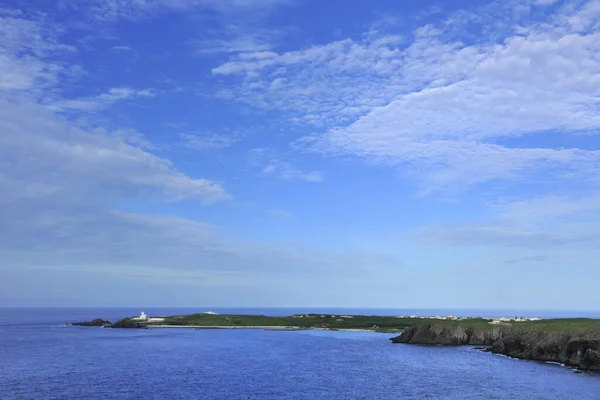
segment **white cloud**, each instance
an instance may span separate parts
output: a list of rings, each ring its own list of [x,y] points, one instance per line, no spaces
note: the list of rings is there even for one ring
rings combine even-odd
[[[204,135],[188,133],[180,133],[179,135],[183,141],[184,145],[187,147],[198,150],[205,150],[220,149],[232,146],[237,142],[237,138],[230,136],[220,135],[214,134]]]
[[[91,110],[108,106],[119,100],[154,96],[153,92],[147,89],[137,90],[126,87],[115,87],[95,97],[80,99],[61,99],[58,88],[65,71],[72,70],[73,65],[56,63],[56,54],[64,49],[44,20],[39,21],[22,18],[10,18],[6,24],[0,24],[0,34],[6,40],[0,41],[0,54],[10,62],[0,65],[0,77],[8,66],[21,64],[29,67],[18,69],[20,85],[0,89],[0,157],[2,161],[1,190],[3,194],[2,202],[14,206],[22,200],[45,202],[83,204],[78,202],[101,203],[106,206],[127,198],[138,197],[144,194],[159,198],[166,196],[171,199],[182,198],[198,198],[210,203],[225,198],[229,195],[220,184],[209,180],[192,178],[178,171],[170,161],[149,153],[147,139],[131,130],[107,130],[100,127],[78,125],[53,111],[66,109]]]
[[[514,247],[542,249],[547,250],[571,248],[597,248],[600,241],[600,194],[568,196],[549,195],[518,199],[496,201],[489,205],[494,215],[489,220],[454,223],[424,227],[412,232],[411,236],[422,242],[465,246]]]
[[[110,48],[112,49],[110,50],[122,52],[126,52],[133,51],[132,47],[128,46],[114,46]]]
[[[600,194],[595,195],[579,196],[550,195],[541,197],[537,197],[508,201],[499,201],[491,206],[499,215],[499,219],[515,224],[534,224],[540,226],[544,226],[552,224],[557,225],[557,221],[566,222],[588,222],[600,218]]]
[[[127,87],[114,87],[116,88],[111,88],[106,92],[96,96],[76,99],[63,99],[50,103],[49,108],[55,111],[67,111],[69,110],[87,112],[85,111],[95,111],[109,107],[114,103],[118,101],[127,100],[146,98],[154,97],[155,95],[154,91],[150,89],[134,89]]]
[[[205,33],[201,39],[191,41],[190,44],[194,49],[197,54],[203,54],[212,55],[220,53],[257,53],[269,50],[275,46],[281,39],[284,34],[283,31],[260,28],[253,28],[241,25],[232,24],[228,24],[222,28],[212,32]]]
[[[27,91],[34,95],[42,88],[47,88],[55,84],[61,75],[69,73],[69,69],[63,64],[56,60],[56,56],[75,51],[73,47],[58,43],[55,30],[41,22],[19,17],[19,13],[5,14],[0,17],[0,91]],[[53,60],[44,62],[43,57]]]
[[[280,178],[284,180],[293,181],[320,182],[324,179],[323,174],[319,171],[303,171],[293,166],[292,163],[282,158],[277,152],[272,149],[266,148],[257,148],[248,151],[248,163],[250,167],[257,169],[263,174]]]
[[[288,211],[280,209],[270,209],[266,211],[270,214],[270,215],[281,218],[286,219],[294,219],[295,215],[292,213]]]
[[[278,160],[272,160],[263,168],[262,172],[268,175],[274,175],[280,177],[281,179],[293,181],[298,180],[309,182],[320,182],[323,180],[323,176],[321,172],[317,171],[304,172],[293,167],[289,163]]]
[[[0,259],[4,265],[19,266],[40,266],[81,270],[105,270],[108,274],[118,266],[122,266],[121,274],[126,276],[137,268],[156,268],[160,270],[189,270],[200,274],[195,279],[202,279],[203,274],[210,284],[217,280],[222,284],[235,285],[250,279],[276,279],[306,276],[308,272],[322,276],[334,276],[342,270],[348,275],[368,273],[372,264],[389,265],[398,265],[398,261],[386,259],[370,254],[338,253],[322,251],[301,244],[285,242],[269,243],[245,241],[227,238],[215,227],[186,219],[109,211],[70,204],[68,210],[53,202],[42,209],[31,202],[25,202],[19,209],[3,207],[0,213],[5,223],[0,234]]]
[[[342,269],[346,274],[364,277],[374,265],[399,265],[376,255],[326,252],[296,243],[268,243],[234,239],[220,228],[189,219],[120,211],[121,205],[184,199],[211,203],[226,199],[230,196],[219,182],[184,174],[170,161],[151,152],[151,145],[145,137],[131,129],[111,130],[90,123],[74,122],[66,110],[88,111],[110,106],[120,101],[153,96],[152,90],[115,87],[99,95],[75,99],[61,97],[62,72],[52,70],[54,59],[47,52],[58,46],[51,37],[52,47],[41,39],[34,49],[19,41],[30,41],[27,36],[1,41],[2,54],[12,63],[31,66],[14,70],[22,78],[19,84],[0,91],[0,218],[0,271],[3,276],[28,278],[28,284],[39,280],[37,273],[55,279],[62,272],[77,274],[87,271],[136,279],[203,285],[249,286],[264,287],[266,282],[286,283],[291,289],[303,277],[338,277]],[[295,170],[288,162],[270,158],[264,162],[277,163],[277,176],[284,179],[320,180],[320,173]],[[221,147],[233,143],[217,135],[200,136],[188,134],[182,138],[195,147]],[[0,293],[10,284],[0,279]],[[33,23],[32,32],[42,32],[42,28]],[[271,211],[283,217],[284,210]],[[48,77],[39,72],[54,71]],[[15,27],[28,25],[21,21]],[[58,69],[69,69],[66,63]],[[177,270],[170,278],[168,271]],[[22,34],[16,27],[12,33]]]
[[[260,57],[233,57],[227,62],[213,69],[213,74],[240,77],[238,89],[227,88],[220,97],[240,100],[261,108],[282,110],[291,122],[314,125],[317,133],[296,142],[297,149],[331,155],[359,156],[368,161],[402,166],[403,173],[415,177],[424,193],[445,190],[498,179],[531,178],[549,171],[556,177],[565,176],[590,182],[590,177],[598,174],[600,152],[577,149],[541,148],[537,146],[509,147],[498,144],[499,139],[560,131],[571,134],[595,134],[600,127],[600,118],[597,111],[600,91],[600,28],[592,22],[600,19],[600,1],[592,0],[575,9],[561,8],[556,14],[540,19],[510,12],[513,4],[494,3],[474,12],[459,11],[440,24],[419,27],[409,44],[378,31],[365,36],[363,42],[347,39],[286,53],[260,53]],[[473,26],[481,26],[482,36],[473,35]],[[492,25],[496,32],[488,32]]]
[[[249,12],[264,13],[276,6],[289,4],[290,0],[229,0],[227,1],[215,0],[101,0],[85,0],[75,5],[68,1],[63,1],[61,6],[69,8],[75,8],[85,11],[89,18],[101,21],[110,21],[118,19],[130,19],[134,20],[152,17],[158,13],[166,10],[170,11],[189,12],[195,10],[201,10],[208,9],[225,15],[229,14]]]
[[[476,246],[480,245],[494,247],[518,247],[538,249],[551,249],[570,246],[596,246],[600,241],[600,223],[582,223],[563,225],[558,229],[525,229],[521,226],[513,226],[500,223],[492,222],[488,223],[466,223],[444,226],[422,228],[411,234],[421,242],[436,244],[468,246]]]
[[[83,196],[87,199],[109,199],[115,196],[123,197],[138,196],[145,192],[159,191],[173,198],[184,197],[198,197],[210,202],[228,197],[225,191],[219,184],[208,180],[191,178],[177,171],[169,161],[158,157],[140,148],[127,136],[123,137],[119,132],[112,132],[100,128],[88,129],[76,126],[46,110],[40,104],[28,103],[17,104],[2,98],[0,110],[0,125],[3,133],[0,145],[0,153],[5,165],[5,169],[2,192],[7,194],[5,200],[16,196],[15,200],[30,193],[40,193],[40,200],[51,194],[58,196]]]

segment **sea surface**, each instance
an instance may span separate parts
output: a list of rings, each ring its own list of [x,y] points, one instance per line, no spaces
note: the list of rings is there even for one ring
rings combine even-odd
[[[432,347],[392,344],[387,340],[393,335],[368,332],[161,329],[132,330],[74,327],[64,323],[100,318],[113,320],[139,314],[141,309],[118,309],[84,308],[70,309],[0,308],[0,399],[245,399],[553,399],[600,399],[600,374],[578,373],[557,365],[517,360],[472,350],[468,347]],[[142,310],[153,316],[207,311],[275,315],[309,312],[329,312],[343,314],[443,314],[507,316],[528,314],[522,311],[444,310],[200,309],[150,309]],[[540,311],[524,316],[597,316],[589,314]]]

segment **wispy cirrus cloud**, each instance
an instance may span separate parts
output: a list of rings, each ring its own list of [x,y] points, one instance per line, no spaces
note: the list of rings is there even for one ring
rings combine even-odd
[[[49,77],[39,75],[39,71],[52,70],[53,57],[40,50],[60,48],[60,43],[52,36],[50,43],[38,42],[39,53],[24,61],[33,67],[19,69],[24,82],[16,89],[9,88],[0,92],[0,190],[3,194],[0,199],[0,270],[4,276],[17,276],[20,271],[54,271],[49,276],[58,277],[60,270],[72,275],[92,270],[107,275],[117,274],[126,278],[169,282],[167,271],[176,270],[174,282],[194,280],[198,285],[213,286],[217,285],[261,287],[267,281],[289,282],[290,288],[298,282],[290,277],[339,275],[339,267],[363,277],[373,265],[399,265],[397,260],[382,259],[379,255],[334,253],[291,242],[267,243],[225,237],[221,228],[189,219],[122,211],[120,206],[127,202],[192,200],[210,204],[225,200],[231,196],[220,182],[183,173],[170,160],[153,153],[148,139],[131,129],[109,129],[89,121],[75,121],[68,111],[108,110],[118,102],[152,97],[158,94],[150,89],[135,89],[129,86],[117,86],[97,95],[75,98],[62,96],[60,70]],[[281,179],[315,181],[323,179],[320,172],[298,170],[276,153],[266,151],[257,168]],[[199,135],[187,133],[180,138],[189,146],[204,149],[231,146],[236,139],[217,135]],[[15,62],[28,44],[16,40],[0,44],[14,46],[15,51],[1,53]],[[270,210],[271,215],[290,217],[284,210]],[[30,20],[23,20],[14,26],[26,26]],[[30,29],[41,29],[35,22]],[[70,68],[66,61],[60,68]]]
[[[121,197],[139,196],[145,192],[149,194],[156,190],[172,198],[197,197],[209,202],[227,198],[227,193],[220,184],[208,180],[191,178],[177,171],[170,161],[156,156],[139,146],[139,138],[100,128],[80,127],[46,109],[43,105],[32,103],[13,103],[5,99],[0,99],[2,105],[0,113],[3,136],[0,148],[5,172],[2,179],[3,192],[13,194],[5,197],[5,201],[17,195],[11,204],[16,205],[19,197],[39,194],[38,201],[53,199],[57,201],[69,193],[74,198],[115,200]]]
[[[255,169],[266,176],[271,176],[290,181],[321,182],[324,178],[322,172],[318,171],[304,171],[296,167],[289,161],[285,159],[277,152],[273,149],[269,148],[256,148],[249,151],[247,156],[248,164],[251,168]]]
[[[253,53],[265,51],[272,49],[281,39],[285,32],[281,30],[277,30],[260,28],[251,28],[246,26],[234,24],[227,24],[224,28],[209,32],[204,33],[201,38],[190,41],[189,43],[196,53],[200,55],[212,55],[222,53]]]
[[[288,211],[281,209],[270,209],[266,211],[271,215],[280,218],[286,219],[288,220],[296,218],[296,216],[292,213]]]
[[[110,48],[113,51],[122,52],[126,52],[133,51],[133,48],[129,46],[122,45],[120,46],[114,46]]]
[[[63,99],[50,103],[50,108],[55,111],[79,111],[83,112],[90,111],[94,111],[109,107],[114,103],[120,101],[155,97],[155,92],[151,89],[135,89],[128,87],[116,87],[110,89],[104,93],[92,97],[69,99]]]
[[[206,150],[221,149],[229,147],[235,144],[239,140],[235,137],[230,135],[206,134],[180,133],[179,135],[182,140],[184,145],[189,148],[202,151]]]
[[[0,128],[2,135],[0,143],[0,191],[5,194],[2,198],[4,227],[8,227],[10,215],[19,216],[12,219],[13,223],[22,222],[25,228],[35,231],[36,219],[27,219],[26,215],[50,210],[65,221],[87,214],[106,214],[122,200],[146,198],[157,200],[173,200],[183,198],[195,198],[208,203],[225,199],[230,196],[220,183],[207,179],[191,177],[179,171],[170,160],[158,156],[149,151],[148,139],[130,129],[109,129],[88,123],[77,123],[56,111],[71,110],[87,111],[109,106],[120,100],[154,96],[153,91],[145,89],[138,90],[127,87],[115,87],[97,96],[80,99],[65,98],[61,94],[60,85],[73,66],[67,60],[57,61],[57,53],[72,49],[59,43],[57,32],[47,25],[47,21],[34,19],[14,12],[1,26],[0,33],[5,40],[0,41],[0,54],[7,61],[0,64],[0,75],[11,79],[0,88]],[[8,235],[17,227],[12,225],[2,233]],[[12,70],[15,65],[23,67]]]
[[[405,174],[415,178],[424,193],[428,193],[501,179],[513,180],[548,173],[586,180],[599,169],[599,152],[580,149],[562,149],[533,146],[508,147],[499,143],[499,139],[558,131],[573,134],[595,134],[600,126],[597,110],[600,84],[600,32],[595,22],[600,16],[599,1],[592,0],[575,7],[560,7],[551,14],[530,18],[534,4],[518,3],[524,7],[520,13],[509,13],[510,4],[495,3],[474,11],[459,11],[441,23],[419,27],[409,40],[377,31],[360,40],[346,39],[297,51],[260,53],[260,57],[233,58],[212,70],[213,74],[239,77],[238,89],[223,94],[223,98],[236,98],[262,108],[283,110],[290,121],[314,125],[316,133],[296,142],[296,149],[336,156],[356,156],[371,162],[402,166]],[[492,16],[496,19],[495,32],[477,37],[471,27],[478,26],[487,33]]]
[[[8,13],[4,11],[0,16],[0,90],[11,91],[27,91],[29,95],[35,95],[39,96],[42,89],[46,89],[56,84],[58,80],[70,74],[76,66],[60,61],[59,56],[68,54],[77,51],[73,46],[60,43],[57,38],[60,30],[44,21],[26,17],[19,13]]]
[[[273,7],[290,4],[291,0],[232,0],[228,1],[210,0],[146,0],[142,1],[130,0],[84,0],[75,4],[68,1],[62,1],[59,6],[65,9],[75,9],[89,18],[98,21],[113,21],[118,19],[135,20],[152,17],[164,11],[178,11],[182,12],[201,11],[209,11],[226,15],[244,12],[252,12],[261,14],[269,12]]]
[[[583,247],[596,248],[600,240],[600,195],[596,193],[582,196],[549,195],[515,199],[498,200],[489,205],[493,213],[492,217],[482,221],[460,222],[420,228],[410,233],[410,237],[421,242],[448,245],[502,247],[541,249],[549,251]]]

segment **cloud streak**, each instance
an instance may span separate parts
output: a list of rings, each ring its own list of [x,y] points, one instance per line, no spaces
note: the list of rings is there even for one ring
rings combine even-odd
[[[77,99],[63,99],[50,104],[50,108],[54,111],[75,111],[86,112],[97,111],[109,107],[116,102],[126,100],[137,100],[145,98],[151,98],[155,96],[155,93],[150,89],[142,89],[140,90],[127,87],[114,87],[116,88],[111,88],[106,92],[96,96]]]
[[[600,240],[600,194],[585,196],[541,196],[523,199],[497,201],[489,206],[494,212],[494,217],[486,221],[456,223],[424,227],[413,231],[410,236],[420,242],[448,245],[470,246],[507,247],[552,250],[569,248],[596,248]]]
[[[204,135],[189,133],[180,133],[179,135],[186,147],[197,150],[203,151],[221,149],[229,147],[235,144],[237,141],[236,137],[213,134]]]
[[[257,148],[248,151],[248,165],[252,168],[259,170],[263,174],[267,176],[272,176],[289,181],[302,181],[315,183],[323,181],[324,177],[320,171],[302,171],[296,167],[290,162],[281,157],[274,149],[266,148]]]
[[[401,166],[406,175],[414,178],[423,193],[453,190],[493,180],[528,178],[551,171],[555,177],[566,176],[587,180],[590,175],[598,172],[600,153],[586,150],[504,146],[498,142],[506,138],[524,138],[532,134],[548,135],[557,131],[577,135],[597,134],[600,121],[597,110],[600,96],[600,31],[594,22],[600,15],[597,1],[589,1],[575,10],[565,7],[542,19],[529,18],[530,8],[523,8],[523,14],[499,20],[496,35],[486,35],[493,40],[476,42],[464,27],[468,22],[487,30],[488,7],[472,12],[458,12],[440,24],[418,27],[408,44],[403,38],[377,31],[359,41],[347,39],[286,53],[257,53],[255,57],[235,58],[213,69],[213,74],[240,78],[238,90],[223,96],[227,98],[238,98],[259,107],[284,111],[288,121],[314,125],[316,133],[295,142],[295,149],[331,156],[356,156],[371,162]]]

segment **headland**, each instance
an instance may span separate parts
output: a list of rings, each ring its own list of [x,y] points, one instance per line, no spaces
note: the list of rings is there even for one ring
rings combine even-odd
[[[542,319],[534,317],[492,318],[445,316],[424,317],[420,316],[395,316],[316,314],[298,314],[287,316],[275,316],[232,314],[218,314],[210,312],[185,315],[151,317],[143,313],[138,317],[123,318],[114,323],[99,319],[87,322],[72,323],[81,326],[100,326],[108,328],[148,329],[165,328],[220,329],[258,329],[287,331],[310,329],[387,332],[400,334],[390,339],[392,343],[417,345],[465,345],[478,346],[483,350],[520,359],[559,363],[576,369],[600,371],[600,320],[581,318],[555,319]]]

